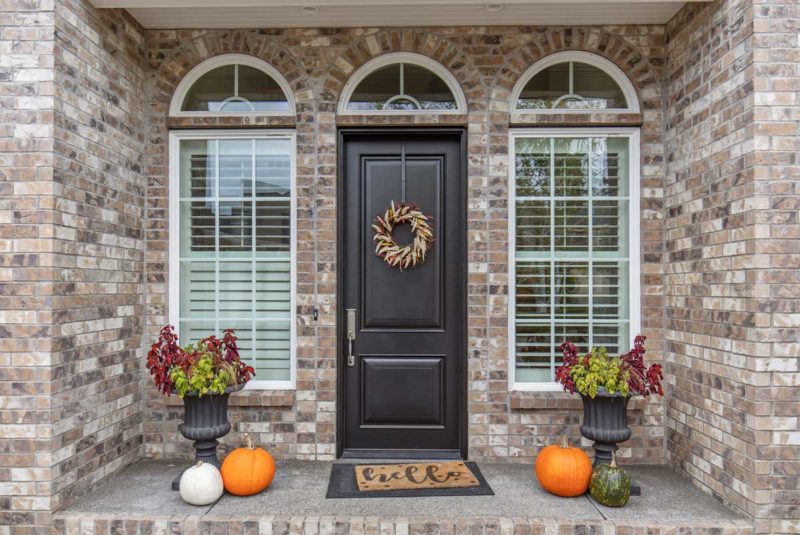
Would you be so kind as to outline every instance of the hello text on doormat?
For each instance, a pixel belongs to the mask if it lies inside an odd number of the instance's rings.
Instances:
[[[465,464],[459,461],[450,462],[434,462],[380,465],[360,465],[355,467],[355,471],[358,488],[361,492],[370,491],[412,489],[438,489],[476,487],[480,485],[479,481]]]

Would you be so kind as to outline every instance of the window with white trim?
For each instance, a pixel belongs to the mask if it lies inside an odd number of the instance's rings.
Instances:
[[[170,106],[170,116],[199,116],[292,115],[296,109],[289,85],[277,70],[269,64],[255,57],[242,54],[227,54],[211,58],[198,65],[186,74],[177,87]]]
[[[373,59],[362,66],[352,75],[343,89],[338,108],[338,114],[387,114],[466,113],[466,100],[460,86],[453,75],[442,65],[427,57],[419,54],[401,52],[386,54]]]
[[[512,93],[511,106],[512,112],[561,113],[589,113],[597,111],[639,113],[638,95],[631,82],[621,69],[612,62],[599,55],[581,51],[564,51],[550,55],[531,66],[520,78]]]
[[[292,387],[294,379],[294,257],[295,251],[294,138],[292,133],[266,135],[242,132],[172,132],[171,138],[170,231],[170,315],[183,345],[231,327],[236,331],[242,358],[255,367],[256,376],[249,386],[275,388]]]
[[[604,346],[615,355],[628,350],[632,337],[638,330],[639,275],[638,256],[638,131],[608,132],[595,129],[515,132],[512,136],[512,208],[511,212],[512,262],[510,277],[513,289],[510,314],[512,386],[517,389],[549,389],[555,386],[554,371],[561,359],[560,344],[569,339],[585,352],[591,347]]]

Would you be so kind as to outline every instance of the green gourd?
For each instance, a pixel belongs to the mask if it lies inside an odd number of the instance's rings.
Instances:
[[[610,465],[602,464],[596,467],[590,481],[590,493],[595,500],[603,505],[611,507],[622,507],[627,503],[630,496],[631,485],[629,477],[625,470],[616,464],[616,456],[612,452],[612,460]]]

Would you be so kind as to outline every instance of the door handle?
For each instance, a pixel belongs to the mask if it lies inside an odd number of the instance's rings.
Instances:
[[[347,322],[346,323],[346,336],[348,343],[347,366],[351,367],[355,366],[355,357],[353,354],[353,342],[356,337],[356,309],[346,309]]]

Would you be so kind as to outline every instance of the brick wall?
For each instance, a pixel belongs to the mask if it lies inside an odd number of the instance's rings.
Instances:
[[[143,172],[143,36],[137,24],[117,11],[100,12],[80,1],[8,0],[0,3],[0,213],[0,475],[0,532],[49,533],[50,512],[101,479],[139,456],[142,439],[139,390],[143,296],[143,221],[145,182]]]
[[[152,339],[167,319],[167,134],[173,127],[280,126],[296,128],[298,135],[298,385],[295,394],[246,393],[235,396],[231,417],[234,428],[224,442],[237,445],[247,431],[281,458],[330,459],[335,455],[336,128],[341,125],[460,124],[468,128],[468,257],[469,456],[478,459],[531,461],[539,449],[565,432],[578,442],[581,411],[575,399],[563,394],[508,393],[508,234],[508,145],[510,93],[524,71],[538,59],[558,50],[587,50],[609,58],[631,77],[640,95],[643,113],[617,116],[612,114],[541,116],[526,113],[514,118],[514,124],[642,124],[642,322],[652,360],[661,360],[663,317],[663,186],[665,170],[663,153],[664,99],[661,83],[665,49],[663,27],[622,26],[603,28],[523,28],[287,29],[224,31],[149,31],[147,37],[149,66],[147,192],[147,339]],[[179,81],[191,68],[212,56],[232,52],[254,55],[273,65],[289,81],[298,103],[297,115],[284,123],[273,118],[204,120],[167,118],[168,104]],[[341,90],[353,71],[372,58],[390,51],[412,51],[431,57],[450,70],[464,89],[468,102],[468,114],[406,117],[369,116],[338,117],[334,114]],[[160,398],[149,381],[145,381],[145,455],[158,457],[190,454],[190,444],[176,431],[182,415],[179,403]],[[640,462],[662,462],[665,454],[663,402],[655,398],[632,411],[634,438],[624,445],[622,455]],[[319,321],[311,318],[314,305],[320,307]]]
[[[757,533],[797,533],[800,514],[797,473],[800,468],[798,333],[800,324],[797,269],[800,250],[798,215],[800,184],[797,164],[799,103],[798,4],[730,0],[685,8],[669,25],[669,113],[666,139],[669,177],[666,192],[668,270],[666,281],[667,315],[667,370],[673,395],[667,403],[670,460],[703,488],[757,520]]]
[[[50,431],[50,387],[53,338],[56,332],[52,314],[53,277],[53,193],[54,63],[53,0],[5,0],[0,3],[0,526],[18,525],[20,533],[43,532],[50,519],[50,461],[48,456]]]
[[[94,9],[86,0],[58,0],[56,7],[56,105],[54,139],[54,263],[56,272],[52,318],[59,325],[53,343],[51,398],[52,418],[52,491],[58,505],[139,457],[142,438],[140,411],[140,381],[144,294],[144,233],[143,222],[146,181],[144,170],[144,38],[140,26],[124,12]]]
[[[757,287],[754,309],[759,319],[749,334],[756,344],[756,351],[751,355],[749,368],[757,373],[757,381],[747,394],[755,400],[749,422],[755,433],[754,476],[753,480],[756,526],[758,532],[787,534],[800,532],[800,272],[800,75],[800,2],[755,0],[753,8],[754,117],[753,144],[756,152],[753,171],[754,249],[758,269],[750,278]]]

